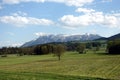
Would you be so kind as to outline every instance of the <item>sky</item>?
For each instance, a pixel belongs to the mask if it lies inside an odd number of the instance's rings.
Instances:
[[[104,37],[108,37],[118,33],[120,33],[120,0],[0,0],[0,47],[7,46],[19,46],[25,43],[26,42],[33,40],[37,38],[41,35],[48,34],[65,34],[69,35],[74,34],[83,34],[87,33],[92,34],[96,34],[100,35]]]

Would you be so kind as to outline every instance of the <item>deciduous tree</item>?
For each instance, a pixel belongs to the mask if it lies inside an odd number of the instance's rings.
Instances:
[[[58,44],[60,45],[54,45],[53,48],[53,53],[56,54],[54,55],[58,57],[58,60],[61,60],[61,56],[65,51],[65,46]]]

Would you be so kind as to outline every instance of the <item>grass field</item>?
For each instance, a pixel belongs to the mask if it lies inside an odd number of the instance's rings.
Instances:
[[[8,57],[0,58],[0,80],[101,80],[106,79],[106,80],[110,79],[119,80],[120,78],[120,55],[106,55],[101,53],[103,52],[99,52],[96,54],[91,51],[90,51],[86,54],[79,54],[75,52],[67,52],[62,56],[61,61],[58,61],[57,58],[52,56],[52,55],[33,56],[21,56],[9,55]]]

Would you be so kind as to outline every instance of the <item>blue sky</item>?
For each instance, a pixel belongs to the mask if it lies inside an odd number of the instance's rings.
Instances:
[[[35,39],[41,35],[46,34],[66,34],[70,35],[71,34],[86,34],[84,33],[98,34],[102,36],[108,37],[112,35],[116,34],[120,32],[120,24],[119,26],[120,18],[120,8],[119,3],[120,5],[120,0],[0,0],[0,47],[7,46],[19,46],[28,41]]]

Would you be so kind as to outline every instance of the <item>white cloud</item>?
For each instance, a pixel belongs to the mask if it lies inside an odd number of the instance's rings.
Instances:
[[[67,0],[63,1],[66,2],[64,3],[70,6],[74,6],[78,7],[83,6],[87,4],[91,3],[95,0]]]
[[[21,16],[18,14],[14,14],[10,16],[4,16],[0,17],[0,22],[8,24],[16,25],[16,26],[20,27],[28,25],[41,25],[48,26],[54,24],[54,22],[50,20],[46,19],[42,19],[31,17]]]
[[[113,15],[117,17],[120,17],[120,13],[114,13]]]
[[[44,0],[3,0],[3,3],[6,4],[18,4],[22,2],[44,2]]]
[[[105,21],[102,23],[105,25],[109,25],[109,27],[120,27],[118,26],[120,21],[120,17],[118,18],[112,15],[108,16],[110,15],[106,15],[105,17]]]
[[[41,3],[46,2],[52,2],[63,3],[69,6],[77,6],[75,7],[84,6],[86,4],[92,3],[94,0],[3,0],[3,3],[6,4],[18,4],[24,2],[35,2],[39,3],[43,2]]]
[[[77,12],[88,13],[95,12],[95,10],[91,9],[83,8],[79,8],[75,11]]]
[[[8,4],[18,4],[19,2],[19,0],[3,0],[3,3]]]
[[[94,0],[45,0],[45,2],[52,2],[63,3],[69,6],[74,6],[78,7],[83,6],[86,4],[92,3]]]
[[[102,2],[112,2],[112,0],[102,0]]]
[[[0,41],[0,47],[8,46],[10,43],[10,41]]]
[[[84,9],[84,8],[80,10],[80,12],[84,12],[84,14],[79,16],[69,15],[65,15],[62,17],[60,19],[61,22],[64,27],[71,27],[69,28],[73,27],[71,28],[81,27],[93,25],[97,25],[96,24],[108,27],[114,28],[119,27],[120,18],[120,14],[119,16],[120,13],[115,14],[105,14],[102,12],[98,12],[92,9],[88,10],[89,9]]]
[[[24,44],[22,43],[15,42],[17,43],[10,41],[0,41],[0,47],[5,47],[3,46],[8,47],[19,47]]]
[[[39,32],[35,32],[37,33],[34,33],[34,35],[39,36],[45,36],[49,34],[47,33]]]
[[[55,2],[60,3],[64,3],[65,0],[44,0],[47,2]]]
[[[19,11],[15,13],[10,14],[14,16],[19,16],[19,15],[23,16],[27,16],[27,13]]]
[[[87,26],[91,23],[91,20],[89,18],[91,17],[89,15],[77,16],[70,15],[67,15],[63,16],[60,20],[64,26],[69,27],[74,27]]]
[[[23,45],[22,43],[13,43],[15,44],[10,44],[11,47],[19,47]]]

